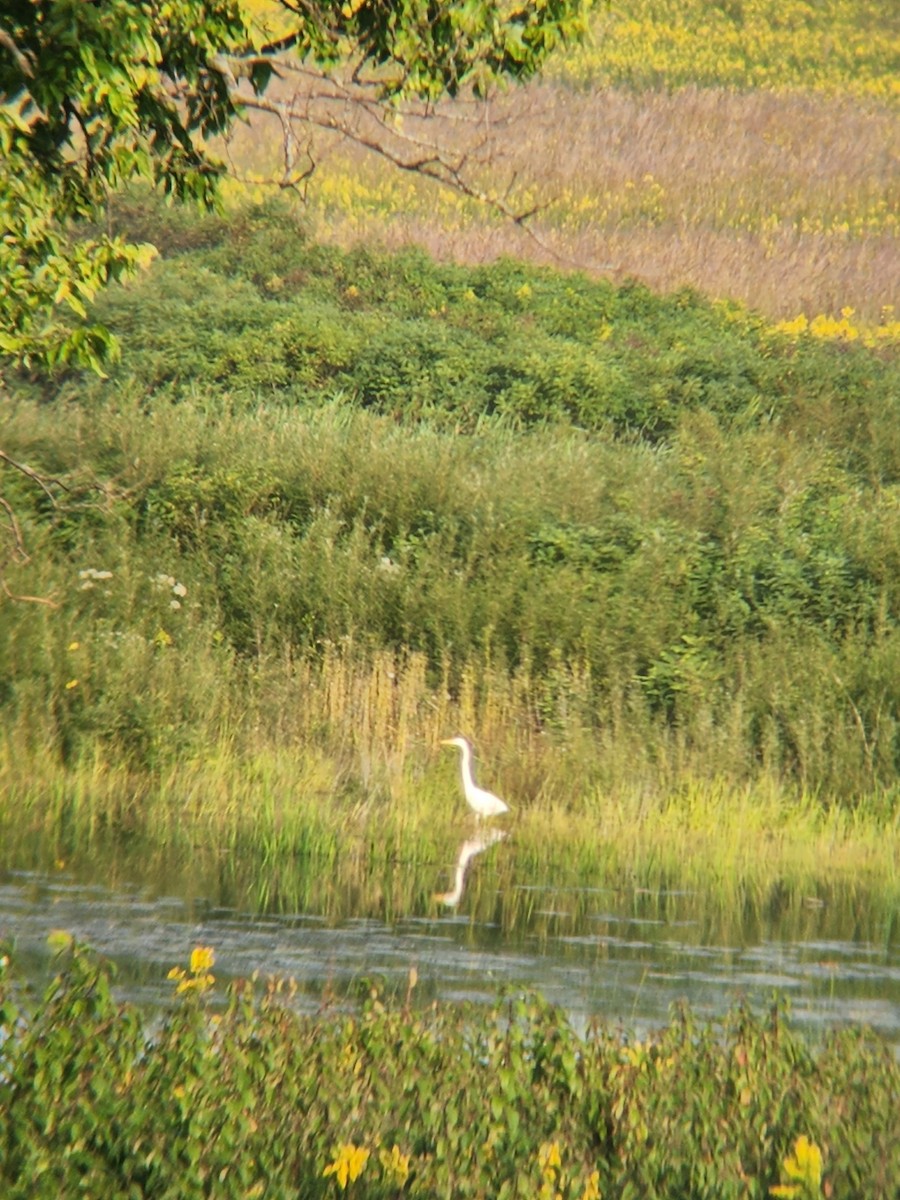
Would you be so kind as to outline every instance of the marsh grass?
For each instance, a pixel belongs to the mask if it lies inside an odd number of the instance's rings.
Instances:
[[[895,63],[898,26],[895,14],[887,14],[877,0],[832,0],[812,6],[800,0],[749,0],[711,5],[701,0],[687,0],[674,9],[663,0],[624,0],[614,5],[599,7],[592,35],[584,44],[558,56],[550,69],[582,87],[599,87],[612,84],[638,89],[670,90],[697,85],[769,91],[844,94],[888,100],[899,98]]]
[[[476,742],[485,784],[507,796],[516,813],[524,863],[539,849],[563,862],[574,841],[662,881],[676,865],[715,859],[751,879],[755,860],[803,875],[814,859],[841,873],[860,869],[881,832],[876,869],[885,880],[896,870],[900,573],[897,365],[891,351],[772,332],[757,315],[687,293],[668,297],[506,262],[490,269],[442,268],[418,254],[345,253],[315,245],[283,207],[267,207],[172,232],[172,253],[137,284],[104,297],[105,313],[128,340],[125,356],[109,381],[62,380],[53,399],[23,379],[4,410],[4,451],[52,481],[46,491],[11,469],[3,480],[27,553],[3,553],[8,592],[0,625],[0,758],[7,827],[42,837],[58,859],[120,836],[167,848],[182,862],[210,846],[209,871],[248,849],[267,865],[256,895],[264,906],[290,894],[291,854],[369,871],[438,854],[462,810],[455,765],[437,746],[458,731]],[[127,219],[147,220],[147,203],[138,197]]]
[[[527,229],[492,214],[481,205],[407,173],[400,174],[367,151],[324,140],[321,163],[308,190],[306,210],[318,237],[344,246],[382,244],[392,249],[415,243],[440,260],[484,264],[505,255],[618,279],[635,278],[664,291],[691,285],[709,295],[740,300],[776,320],[823,314],[837,318],[842,308],[852,307],[869,327],[883,322],[885,306],[897,306],[898,197],[895,171],[897,124],[893,105],[844,95],[826,96],[765,90],[741,91],[691,85],[675,90],[635,91],[611,88],[587,91],[544,82],[494,101],[492,156],[476,183],[520,211],[538,209]],[[234,135],[232,160],[256,179],[270,177],[281,136],[258,120]],[[455,153],[475,156],[465,131],[475,140],[483,130],[463,105],[437,117],[441,138]],[[252,184],[234,187],[238,197],[265,191]]]
[[[334,920],[366,914],[381,919],[435,911],[434,896],[450,879],[458,842],[476,830],[459,788],[456,760],[440,749],[438,738],[461,713],[456,703],[431,706],[432,692],[407,686],[414,708],[402,715],[383,697],[384,663],[364,674],[334,660],[308,677],[287,745],[273,745],[256,727],[252,739],[237,739],[148,775],[110,766],[102,755],[65,768],[44,761],[38,785],[34,760],[3,760],[0,782],[7,799],[2,825],[6,862],[93,872],[102,861],[109,886],[143,884],[255,911],[322,913]],[[774,779],[750,784],[688,777],[685,771],[637,784],[626,768],[609,790],[593,782],[604,768],[585,744],[575,751],[538,735],[510,737],[508,698],[496,680],[477,705],[486,751],[479,776],[509,799],[513,812],[501,823],[508,836],[469,873],[465,911],[513,932],[531,919],[536,887],[551,892],[577,926],[598,887],[657,897],[687,889],[701,897],[707,932],[724,938],[761,920],[773,902],[796,913],[806,900],[860,904],[875,927],[900,894],[900,858],[895,797],[851,811],[790,790]],[[364,738],[354,716],[367,704],[372,714]],[[406,728],[405,751],[396,743],[398,723]],[[331,704],[326,737],[321,713]]]
[[[670,410],[675,433],[659,443],[597,436],[557,424],[522,431],[503,419],[476,418],[467,438],[441,413],[407,422],[326,402],[304,406],[263,400],[166,403],[102,396],[57,408],[21,399],[9,407],[5,443],[15,456],[67,481],[53,508],[44,493],[11,480],[30,560],[7,566],[10,591],[50,599],[50,604],[6,603],[3,630],[5,759],[26,779],[33,764],[164,777],[173,763],[282,764],[287,754],[314,791],[363,807],[412,785],[441,737],[458,730],[472,736],[525,806],[565,804],[598,788],[607,796],[665,794],[687,782],[723,779],[740,788],[761,776],[843,807],[890,789],[895,770],[897,638],[896,435],[888,363],[866,354],[822,351],[804,367],[800,351],[784,357],[794,381],[819,371],[808,405],[794,396],[780,423]],[[700,309],[700,328],[726,326],[729,317]],[[711,369],[700,350],[696,371]]]

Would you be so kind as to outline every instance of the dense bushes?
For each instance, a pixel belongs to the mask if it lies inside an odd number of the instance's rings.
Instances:
[[[672,434],[685,411],[713,412],[730,427],[755,425],[791,414],[802,401],[864,403],[880,410],[897,391],[898,367],[869,353],[777,338],[754,315],[686,291],[660,298],[638,283],[619,286],[506,262],[483,268],[440,267],[415,250],[392,256],[364,248],[346,254],[309,244],[304,231],[284,208],[268,206],[242,214],[212,249],[202,244],[158,265],[139,286],[108,293],[97,310],[128,342],[119,378],[135,377],[146,390],[173,384],[177,393],[216,384],[230,395],[277,396],[279,402],[323,403],[340,391],[354,403],[406,421],[425,417],[457,429],[472,429],[484,415],[502,414],[515,428],[556,421],[658,441]],[[138,202],[126,214],[126,229],[144,229],[149,217]],[[161,213],[160,243],[171,243]]]
[[[899,761],[900,584],[898,363],[886,352],[777,336],[747,313],[684,293],[666,297],[506,263],[473,270],[438,266],[421,256],[316,248],[278,208],[254,210],[188,239],[137,287],[107,294],[103,313],[127,339],[117,378],[65,380],[51,403],[23,383],[9,409],[4,449],[67,486],[46,491],[8,467],[4,481],[31,557],[10,565],[8,584],[17,595],[52,595],[58,610],[10,604],[0,643],[5,730],[21,720],[26,742],[50,740],[70,759],[100,740],[104,753],[150,764],[215,738],[203,715],[227,711],[227,681],[263,664],[289,690],[292,660],[341,644],[365,664],[373,651],[425,654],[434,684],[455,688],[463,670],[503,671],[519,679],[520,723],[568,734],[583,729],[662,761],[674,735],[683,762],[703,775],[746,779],[764,770],[845,803],[894,781]],[[176,608],[153,581],[162,576],[188,588]],[[86,571],[110,571],[98,587]],[[69,643],[82,647],[77,675]]]
[[[160,1018],[148,1018],[110,998],[108,971],[77,950],[34,1011],[18,1010],[8,986],[0,992],[0,1168],[4,1196],[34,1199],[82,1194],[139,1197],[312,1196],[334,1194],[353,1178],[356,1195],[606,1197],[766,1197],[797,1137],[805,1137],[821,1151],[826,1194],[888,1199],[900,1172],[893,1103],[900,1081],[900,1069],[888,1046],[853,1032],[835,1032],[816,1048],[797,1039],[777,1007],[764,1017],[735,1009],[720,1028],[699,1026],[687,1010],[675,1013],[666,1029],[640,1043],[600,1026],[579,1038],[560,1012],[534,997],[509,996],[488,1012],[444,1006],[421,1008],[405,1003],[384,1004],[373,989],[359,1015],[327,1010],[309,1018],[290,1010],[290,990],[271,984],[262,997],[248,984],[236,985],[223,1009],[207,1010],[210,956],[198,949],[189,972],[175,972],[187,997]]]

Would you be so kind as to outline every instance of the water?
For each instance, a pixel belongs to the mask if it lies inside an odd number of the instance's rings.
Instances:
[[[637,1034],[666,1022],[671,1004],[685,999],[703,1017],[719,1016],[739,998],[763,1007],[776,992],[789,997],[794,1022],[813,1031],[848,1022],[871,1026],[900,1048],[900,950],[896,914],[889,910],[867,912],[856,895],[774,896],[738,915],[717,911],[715,896],[685,889],[652,890],[632,881],[567,887],[519,879],[509,868],[515,857],[497,834],[469,836],[438,865],[395,866],[372,899],[372,888],[343,888],[342,903],[311,902],[295,910],[259,911],[231,902],[228,887],[202,883],[185,873],[123,882],[109,868],[102,883],[68,869],[0,871],[0,939],[13,944],[17,969],[38,986],[54,969],[46,935],[64,929],[114,961],[118,967],[117,990],[122,997],[153,1006],[171,999],[170,967],[186,964],[195,945],[214,946],[219,981],[258,974],[291,977],[298,983],[298,1004],[313,1012],[327,995],[351,996],[369,980],[404,995],[412,969],[418,977],[416,996],[491,1003],[503,985],[537,990],[564,1008],[578,1028],[596,1015]]]

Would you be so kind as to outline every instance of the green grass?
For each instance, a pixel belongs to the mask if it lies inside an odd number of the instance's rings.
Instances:
[[[447,885],[460,841],[473,832],[452,757],[435,747],[411,748],[391,764],[384,751],[313,755],[300,744],[295,751],[258,752],[241,760],[212,753],[206,762],[179,762],[153,780],[99,763],[72,770],[47,769],[40,784],[33,780],[33,765],[1,764],[0,783],[16,804],[2,818],[3,865],[102,874],[110,886],[157,885],[164,879],[180,894],[209,895],[243,911],[317,912],[335,921],[364,914],[381,920],[435,911],[434,895]],[[500,823],[512,841],[480,862],[466,887],[466,911],[511,930],[521,928],[534,887],[560,890],[577,924],[598,880],[613,888],[663,896],[672,888],[696,893],[707,928],[724,940],[765,913],[774,894],[796,914],[810,898],[827,902],[831,916],[846,918],[848,907],[877,931],[896,906],[900,890],[896,817],[869,804],[851,813],[769,784],[741,789],[723,782],[683,783],[675,792],[659,787],[644,792],[568,791],[584,761],[564,763],[533,755],[481,772],[484,779],[510,799],[512,814]],[[538,776],[543,768],[548,796],[528,803],[513,781]]]
[[[132,827],[151,840],[209,824],[277,855],[279,843],[340,841],[352,823],[388,823],[408,845],[448,804],[453,774],[434,765],[440,737],[466,732],[538,843],[561,812],[598,826],[621,811],[615,837],[624,842],[634,812],[664,839],[672,796],[694,796],[705,823],[729,832],[703,851],[730,863],[725,841],[741,847],[746,796],[776,794],[748,824],[758,843],[793,812],[792,855],[822,862],[816,820],[832,841],[874,848],[884,880],[896,871],[900,574],[898,361],[890,349],[779,335],[753,314],[685,292],[666,297],[509,263],[490,268],[439,267],[418,254],[343,253],[313,245],[278,207],[159,231],[172,252],[137,285],[105,296],[101,310],[125,339],[126,352],[110,380],[58,379],[53,389],[23,380],[7,403],[3,450],[48,479],[46,490],[7,464],[2,480],[22,544],[7,531],[0,652],[4,794],[39,808],[46,782],[78,829]],[[295,812],[293,796],[315,796],[316,819]]]

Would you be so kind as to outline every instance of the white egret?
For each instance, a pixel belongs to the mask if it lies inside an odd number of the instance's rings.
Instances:
[[[478,786],[474,781],[472,771],[472,758],[471,747],[465,738],[458,736],[441,741],[443,745],[450,745],[458,747],[462,751],[461,768],[463,788],[466,800],[479,818],[499,815],[509,810],[508,805],[496,795]]]

